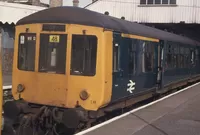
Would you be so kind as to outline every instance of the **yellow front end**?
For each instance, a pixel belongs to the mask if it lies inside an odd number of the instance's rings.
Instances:
[[[87,110],[96,110],[110,102],[111,97],[112,77],[112,32],[106,32],[101,28],[70,24],[56,24],[57,25],[65,25],[56,31],[57,30],[52,31],[51,26],[55,24],[43,26],[43,24],[30,24],[28,25],[21,25],[16,27],[16,29],[14,59],[13,70],[13,95],[16,100],[21,98],[30,103],[69,108],[73,108],[77,106],[80,106]],[[64,31],[60,29],[65,28]]]

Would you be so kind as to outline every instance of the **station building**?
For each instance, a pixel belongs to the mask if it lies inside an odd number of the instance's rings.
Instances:
[[[122,18],[122,17],[129,21],[135,22],[147,25],[178,34],[187,36],[192,38],[196,40],[200,40],[200,5],[200,1],[198,0],[93,0],[93,3],[92,3],[85,7],[87,9],[98,12],[103,13],[107,12],[111,16],[117,17],[118,18]]]

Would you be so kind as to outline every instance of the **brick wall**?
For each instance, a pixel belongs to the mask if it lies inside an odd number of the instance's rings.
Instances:
[[[14,35],[15,31],[14,31],[13,27],[7,26],[3,26],[0,33],[1,41],[0,40],[2,55],[1,53],[2,59],[2,66],[3,74],[6,75],[12,75],[13,58],[14,48]]]
[[[2,66],[3,74],[6,75],[11,75],[12,73],[13,60],[13,56],[14,50],[13,48],[2,48]]]

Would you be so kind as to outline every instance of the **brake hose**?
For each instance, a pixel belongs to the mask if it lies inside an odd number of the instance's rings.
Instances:
[[[61,123],[61,119],[60,121],[59,117],[56,116],[56,111],[59,109],[55,108],[52,110],[52,115],[54,120],[58,123]]]

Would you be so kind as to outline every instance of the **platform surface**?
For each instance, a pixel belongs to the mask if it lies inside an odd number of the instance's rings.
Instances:
[[[200,84],[184,91],[159,102],[150,106],[130,114],[122,118],[105,125],[87,133],[84,135],[200,135]]]

